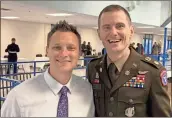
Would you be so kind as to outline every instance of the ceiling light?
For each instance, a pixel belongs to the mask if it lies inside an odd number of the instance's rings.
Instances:
[[[0,17],[3,19],[16,19],[20,17],[7,16],[5,17]]]
[[[71,16],[73,14],[61,13],[55,13],[53,14],[47,14],[45,15],[54,16]]]

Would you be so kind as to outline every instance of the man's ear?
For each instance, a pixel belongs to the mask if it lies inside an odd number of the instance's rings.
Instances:
[[[131,25],[130,30],[130,40],[134,34],[134,29],[133,25]]]
[[[46,54],[48,57],[48,46],[46,46]]]
[[[97,33],[100,40],[101,40],[100,37],[100,31],[101,30],[97,29]]]

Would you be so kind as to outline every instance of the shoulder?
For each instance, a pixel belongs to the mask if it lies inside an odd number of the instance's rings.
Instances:
[[[150,73],[151,71],[151,73],[154,79],[155,76],[156,77],[161,77],[163,73],[164,76],[165,72],[167,74],[166,68],[159,62],[152,58],[147,56],[143,56],[141,59],[142,64],[141,62],[142,65],[140,67],[145,69],[149,71]]]
[[[91,89],[91,84],[86,80],[88,79],[84,79],[81,77],[77,76],[73,74],[72,77],[73,81],[72,79],[73,83],[73,86],[74,84],[75,88],[82,90],[84,90],[89,91],[87,90]]]
[[[39,75],[29,79],[21,83],[15,87],[13,88],[11,92],[15,91],[16,94],[18,94],[18,96],[22,96],[27,95],[25,96],[33,94],[39,90],[37,89],[41,89],[41,86],[45,86],[44,82],[45,84],[43,77],[44,79],[43,73]]]
[[[87,64],[90,65],[95,65],[101,62],[103,58],[103,56],[99,57],[89,60],[91,61]]]
[[[167,74],[167,70],[166,69],[161,63],[157,61],[152,58],[145,56],[144,55],[141,61],[143,62],[141,66],[141,68],[143,68],[148,71],[150,72],[151,76],[150,80],[151,79],[154,81],[152,82],[155,86],[155,84],[160,83],[161,83],[161,86],[166,86],[168,85],[168,81],[167,77],[168,78]]]
[[[18,44],[14,44],[17,46],[18,46]]]
[[[141,59],[141,62],[142,60],[143,64],[148,65],[151,67],[153,67],[155,69],[159,70],[163,68],[164,68],[162,64],[154,59],[148,56],[143,55]]]

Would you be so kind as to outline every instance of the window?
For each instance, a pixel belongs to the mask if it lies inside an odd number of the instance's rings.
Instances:
[[[152,51],[152,47],[153,43],[152,45],[153,39],[153,35],[151,34],[145,34],[144,37],[144,53],[147,54],[151,54]]]
[[[172,49],[172,41],[171,36],[168,36],[167,41],[167,49]]]

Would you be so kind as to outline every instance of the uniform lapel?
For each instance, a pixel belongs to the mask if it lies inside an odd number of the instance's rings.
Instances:
[[[109,80],[109,77],[107,73],[107,58],[106,60],[107,55],[103,56],[102,60],[98,63],[100,64],[95,65],[97,66],[95,67],[100,76],[99,76],[101,81],[104,83],[107,88],[111,89],[112,88],[111,84]]]
[[[110,92],[111,94],[116,90],[123,85],[133,77],[137,75],[140,63],[140,55],[139,55],[132,49],[131,48],[131,52],[129,56],[129,57],[125,63],[117,80],[115,84],[115,87],[114,85]]]

